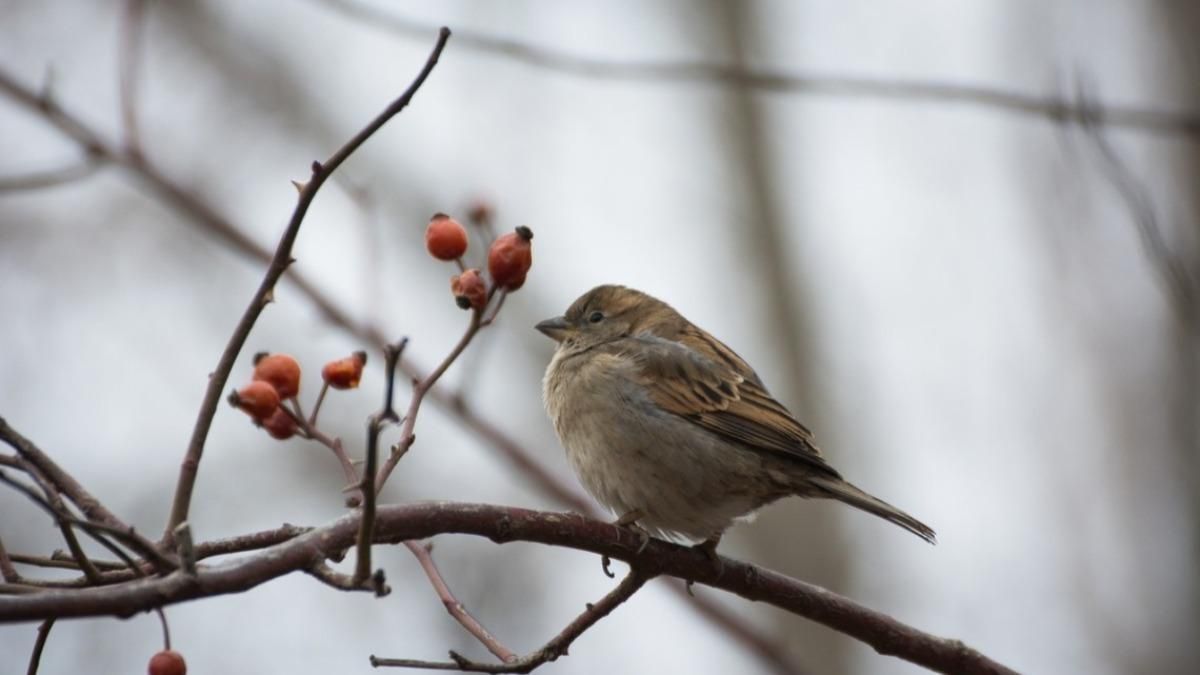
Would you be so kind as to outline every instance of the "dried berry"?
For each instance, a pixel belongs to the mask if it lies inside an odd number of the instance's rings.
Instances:
[[[534,234],[528,227],[520,226],[515,231],[501,236],[492,245],[488,255],[488,270],[494,282],[498,287],[508,291],[515,291],[521,287],[532,264],[531,243]]]
[[[270,416],[277,408],[281,399],[279,394],[275,387],[266,381],[257,380],[250,383],[241,389],[231,393],[228,399],[231,404],[241,409],[257,420],[262,420]]]
[[[281,399],[287,399],[296,396],[299,391],[301,372],[298,362],[291,356],[284,354],[264,354],[256,355],[254,374],[252,379],[256,381],[264,381],[275,387]]]
[[[451,278],[451,289],[458,305],[463,309],[473,308],[481,311],[486,305],[488,299],[486,285],[478,269],[469,269]]]
[[[285,440],[290,438],[296,434],[297,430],[297,425],[293,418],[281,408],[276,408],[275,412],[270,416],[262,420],[262,425],[269,435],[279,440]]]
[[[361,379],[367,356],[365,352],[359,351],[348,357],[329,362],[322,368],[322,378],[330,387],[341,390],[357,388]]]
[[[153,655],[149,662],[148,669],[148,675],[186,675],[187,670],[185,662],[181,654],[172,650],[163,650]]]
[[[451,261],[460,258],[468,248],[468,239],[466,230],[460,223],[443,213],[437,213],[431,219],[426,231],[425,237],[427,249],[432,256],[440,260]]]

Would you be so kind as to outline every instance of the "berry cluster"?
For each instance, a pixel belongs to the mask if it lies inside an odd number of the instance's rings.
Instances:
[[[228,398],[230,404],[244,411],[273,438],[284,440],[295,435],[303,422],[296,413],[281,405],[285,401],[294,399],[300,392],[301,366],[291,355],[260,353],[255,356],[254,369],[251,382],[240,389],[233,391]],[[357,388],[368,356],[360,350],[347,357],[331,361],[322,368],[324,387],[342,390]]]
[[[532,231],[524,225],[495,239],[490,245],[486,259],[488,274],[492,284],[490,288],[478,268],[466,268],[461,259],[468,249],[468,234],[462,223],[443,213],[436,213],[431,219],[425,233],[426,248],[438,260],[457,262],[462,272],[451,279],[451,291],[459,307],[482,312],[495,291],[513,292],[522,287],[532,263]],[[490,218],[490,213],[477,207],[471,211],[471,219],[482,223]]]

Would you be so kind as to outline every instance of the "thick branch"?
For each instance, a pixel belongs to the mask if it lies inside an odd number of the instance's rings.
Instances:
[[[637,534],[584,516],[487,505],[434,502],[417,504],[380,506],[376,515],[376,543],[394,543],[449,533],[480,535],[498,543],[525,541],[572,548],[625,561],[648,575],[664,574],[725,590],[750,600],[764,602],[815,621],[863,641],[883,654],[893,655],[943,673],[1011,674],[1015,672],[956,640],[941,638],[921,631],[825,589],[746,563],[722,557],[719,568],[701,551],[653,539],[646,546]],[[124,616],[191,599],[241,592],[290,572],[304,570],[353,545],[359,529],[359,514],[352,514],[237,561],[201,568],[195,576],[178,573],[111,586],[70,590],[53,590],[18,596],[0,597],[0,622],[32,621],[51,617]],[[256,537],[269,540],[270,535],[263,532]]]

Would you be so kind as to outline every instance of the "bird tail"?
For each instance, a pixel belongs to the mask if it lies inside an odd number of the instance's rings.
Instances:
[[[815,486],[819,490],[811,496],[817,496],[833,498],[884,519],[909,531],[932,544],[936,544],[936,534],[930,527],[903,511],[867,493],[848,482],[838,478],[819,476],[821,477],[809,477],[806,482],[811,486]]]

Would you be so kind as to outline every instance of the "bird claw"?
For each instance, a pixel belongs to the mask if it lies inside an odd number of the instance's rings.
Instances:
[[[609,578],[615,578],[615,574],[610,570],[611,559],[606,555],[602,555],[602,569],[605,575]]]

